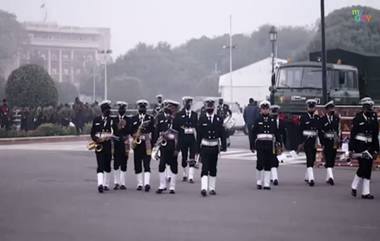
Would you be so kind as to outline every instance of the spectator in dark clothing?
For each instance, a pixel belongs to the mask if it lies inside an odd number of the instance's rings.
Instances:
[[[249,104],[245,107],[244,111],[243,116],[249,135],[250,135],[252,127],[259,115],[259,111],[258,107],[255,103],[254,99],[252,98],[249,99]]]
[[[3,103],[1,107],[0,108],[0,128],[4,128],[8,130],[10,127],[10,111],[8,106],[7,101],[6,99],[3,99]]]
[[[80,101],[78,97],[76,97],[75,100],[75,102],[73,106],[74,112],[74,123],[76,127],[78,136],[83,130],[84,124],[84,106],[83,102]]]

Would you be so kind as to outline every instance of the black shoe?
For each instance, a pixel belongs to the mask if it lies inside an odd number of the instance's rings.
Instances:
[[[277,186],[279,184],[277,179],[273,181],[273,185]]]
[[[333,186],[335,184],[333,179],[331,178],[330,178],[325,182],[328,184],[332,185]]]
[[[216,194],[215,190],[212,190],[208,193],[211,195],[216,195]]]
[[[112,189],[117,190],[119,189],[119,184],[115,184],[114,188]]]
[[[307,183],[308,183],[310,182],[306,179],[303,180]]]
[[[189,179],[189,183],[193,183],[192,184],[194,183],[193,179]]]
[[[273,183],[273,180],[270,180],[271,183]]]
[[[187,180],[188,180],[186,176],[184,176],[182,180],[183,182],[187,182]]]
[[[363,198],[361,199],[367,199],[371,200],[374,199],[374,196],[370,194],[366,194],[368,195],[364,195],[360,196]]]
[[[138,186],[136,189],[138,191],[140,191],[144,188],[142,186]]]
[[[202,191],[201,189],[201,194],[203,197],[207,196],[207,191],[203,189]]]
[[[262,189],[267,190],[271,190],[271,187],[265,187]]]
[[[262,189],[262,185],[257,185],[257,189],[260,190]]]
[[[352,189],[351,191],[351,195],[354,197],[358,196],[357,195],[357,190],[356,189]]]
[[[125,185],[121,185],[120,188],[122,190],[126,190],[127,189]]]
[[[98,186],[98,191],[99,193],[103,193],[103,186],[101,185]]]
[[[158,194],[162,194],[164,190],[165,189],[159,189],[155,192]]]
[[[175,190],[171,190],[170,189],[169,194],[175,194]]]
[[[103,189],[105,191],[109,191],[110,189],[106,186],[104,186]]]
[[[312,181],[309,181],[309,186],[314,186],[315,182],[314,184],[314,180],[310,180]]]
[[[151,187],[149,186],[151,185],[145,185],[145,189],[144,187],[145,192],[149,192]]]

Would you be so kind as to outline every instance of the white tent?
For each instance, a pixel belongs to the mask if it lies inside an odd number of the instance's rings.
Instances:
[[[230,73],[227,73],[219,77],[219,92],[226,102],[237,102],[242,106],[248,105],[248,101],[251,97],[258,101],[264,100],[269,98],[270,93],[269,88],[271,84],[271,75],[272,61],[271,57],[268,57],[252,64],[236,70],[232,72],[232,101],[231,100],[231,82]],[[283,64],[287,62],[286,60],[282,59],[275,58],[275,66]]]

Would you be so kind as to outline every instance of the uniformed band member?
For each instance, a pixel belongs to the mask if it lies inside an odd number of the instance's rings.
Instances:
[[[198,118],[197,113],[191,110],[193,98],[188,96],[182,97],[184,107],[181,111],[177,113],[176,117],[176,121],[179,126],[179,141],[180,149],[182,156],[183,181],[189,180],[190,184],[194,182],[195,163],[196,164],[195,158],[196,150],[196,131]],[[187,167],[189,164],[189,169],[187,174]]]
[[[97,161],[97,172],[98,190],[100,194],[105,190],[109,190],[109,181],[111,169],[111,161],[112,157],[111,144],[112,120],[110,116],[111,111],[111,101],[107,100],[103,100],[100,104],[102,114],[94,119],[92,124],[91,133],[91,139],[99,146],[95,150],[96,157]]]
[[[216,114],[220,117],[222,118],[224,127],[225,127],[225,133],[227,145],[229,148],[230,144],[230,131],[231,130],[227,129],[227,125],[226,125],[229,120],[229,118],[232,118],[232,113],[230,109],[229,105],[225,104],[223,98],[220,97],[218,100],[218,104]]]
[[[163,96],[162,94],[158,94],[157,96],[156,94],[156,100],[157,102],[153,104],[153,116],[157,116],[157,114],[161,112],[163,110],[164,106],[163,100]]]
[[[139,100],[136,102],[138,109],[138,114],[134,115],[131,119],[132,129],[131,133],[132,133],[133,140],[131,146],[134,151],[134,164],[135,172],[137,180],[137,190],[142,190],[144,185],[144,189],[147,193],[150,189],[150,167],[152,144],[152,137],[154,129],[154,121],[152,116],[147,113],[148,101],[144,100]]]
[[[276,149],[275,147],[276,152],[273,158],[271,172],[271,180],[273,183],[273,185],[277,185],[279,184],[278,179],[278,173],[279,161],[277,156],[281,154],[282,150],[285,145],[286,141],[286,131],[284,121],[279,118],[278,113],[279,115],[280,106],[278,105],[272,105],[271,108],[271,114],[275,121],[277,129],[278,129],[279,133],[279,140],[276,140]]]
[[[175,117],[177,110],[179,107],[179,103],[171,100],[167,100],[164,108],[164,112],[159,114],[156,118],[155,123],[156,123],[155,127],[154,138],[153,138],[155,145],[159,145],[160,151],[159,174],[160,182],[159,187],[156,193],[160,194],[167,189],[167,177],[165,171],[166,167],[168,166],[170,170],[169,193],[171,194],[175,194],[176,178],[178,171],[178,162],[177,162],[179,146],[178,139],[178,132],[179,126],[175,122]]]
[[[214,100],[210,98],[205,100],[205,109],[206,113],[202,114],[199,118],[198,122],[197,135],[197,147],[200,152],[200,156],[202,161],[201,182],[201,195],[206,197],[208,189],[211,195],[216,195],[215,189],[217,170],[217,163],[219,151],[225,152],[227,149],[225,131],[222,118],[215,114],[214,113],[215,105]],[[221,142],[221,147],[218,146]]]
[[[352,188],[352,195],[355,196],[357,195],[357,189],[360,181],[363,180],[362,193],[362,199],[372,199],[375,197],[370,194],[370,183],[373,160],[377,159],[377,155],[379,150],[379,139],[378,141],[379,128],[377,116],[376,112],[372,110],[374,103],[372,99],[368,97],[361,99],[362,111],[356,114],[353,120],[353,125],[351,131],[349,146],[349,149],[351,153],[351,157],[355,153],[364,153],[366,150],[370,155],[362,155],[358,158],[359,166],[351,186]]]
[[[275,119],[270,115],[270,103],[267,101],[262,101],[259,106],[260,108],[260,116],[256,120],[252,129],[251,140],[252,145],[251,148],[252,152],[257,151],[257,160],[256,171],[257,189],[262,189],[263,185],[265,190],[270,190],[270,180],[272,163],[275,156],[275,152],[276,142],[280,140],[280,136],[279,131],[277,127]]]
[[[122,101],[116,102],[118,109],[118,114],[114,117],[113,126],[113,133],[118,138],[114,140],[114,150],[113,154],[114,158],[114,190],[119,190],[117,189],[126,190],[126,177],[127,165],[129,150],[130,121],[126,114],[127,103]]]
[[[308,99],[306,102],[307,108],[307,112],[301,116],[300,123],[300,132],[302,143],[298,147],[298,151],[304,150],[306,157],[306,162],[307,168],[305,174],[305,180],[310,186],[314,186],[315,183],[314,178],[314,174],[313,169],[316,158],[317,148],[316,150],[318,134],[320,127],[320,118],[316,113],[315,115],[316,109],[317,100],[313,99]]]
[[[338,114],[335,113],[335,106],[333,100],[325,104],[325,108],[326,112],[320,119],[321,124],[320,127],[321,129],[319,133],[319,137],[321,144],[323,147],[323,151],[325,162],[325,167],[327,171],[326,176],[326,182],[331,185],[334,185],[334,181],[333,170],[335,163],[336,156],[341,140],[340,118]]]

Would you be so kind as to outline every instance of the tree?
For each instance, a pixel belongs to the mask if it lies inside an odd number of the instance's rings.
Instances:
[[[0,74],[0,99],[3,100],[1,99],[5,98],[5,81],[4,76],[3,78]]]
[[[55,83],[58,93],[58,102],[61,103],[70,103],[74,102],[75,97],[79,96],[79,93],[77,87],[70,82],[57,82]]]
[[[334,11],[327,16],[325,20],[326,42],[326,49],[340,48],[365,54],[375,54],[380,55],[380,10],[368,7],[360,6],[354,6],[350,7],[342,8]],[[321,47],[321,40],[320,25],[317,33],[308,46],[308,52],[320,51]],[[355,22],[352,12],[353,9],[359,9],[362,15],[371,15],[371,22]]]
[[[58,99],[58,94],[53,80],[44,68],[38,65],[33,65],[31,64],[22,66],[15,70],[11,73],[6,84],[5,92],[8,100],[11,106],[18,106],[22,107],[27,106],[32,107],[53,105],[54,107],[57,103]]]
[[[111,79],[110,83],[109,84],[109,94],[110,98],[114,103],[117,101],[125,101],[131,104],[130,106],[133,107],[135,102],[143,96],[143,93],[141,85],[142,81],[139,79],[134,77],[130,77],[125,75],[122,75]]]
[[[0,67],[0,72],[5,71],[6,67],[6,62],[15,57],[18,50],[22,43],[29,41],[25,30],[21,24],[16,20],[16,16],[7,12],[0,10]]]

